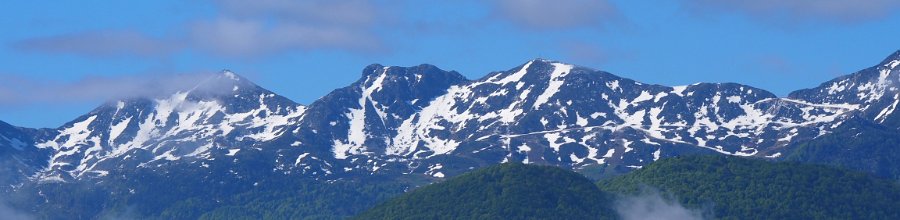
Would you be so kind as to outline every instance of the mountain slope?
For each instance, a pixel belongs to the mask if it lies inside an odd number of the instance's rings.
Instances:
[[[78,118],[60,127],[57,134],[38,144],[37,148],[48,149],[54,152],[41,177],[41,181],[63,181],[84,177],[104,177],[112,172],[190,160],[193,166],[209,166],[206,161],[232,156],[242,150],[251,150],[284,134],[288,125],[297,121],[302,117],[305,107],[262,88],[228,71],[209,77],[192,88],[186,88],[173,94],[164,94],[157,97],[141,97],[109,102]]]
[[[359,215],[354,219],[609,219],[615,216],[603,194],[587,179],[575,173],[554,167],[527,165],[515,163],[507,163],[470,172],[442,182],[420,188],[377,206]]]
[[[0,121],[0,192],[4,192],[22,184],[28,177],[33,175],[39,171],[41,167],[45,167],[51,151],[35,148],[35,136],[44,135],[50,131],[45,130],[31,129],[16,127]]]
[[[826,167],[791,163],[775,163],[753,159],[748,159],[726,156],[712,156],[698,157],[694,156],[665,159],[626,175],[600,182],[599,186],[608,192],[632,193],[644,186],[654,187],[671,194],[680,199],[681,203],[697,208],[711,208],[716,218],[735,219],[897,219],[900,215],[900,185],[889,181],[861,173]]]

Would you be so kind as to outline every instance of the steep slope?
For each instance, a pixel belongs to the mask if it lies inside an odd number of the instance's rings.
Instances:
[[[387,163],[388,159],[397,162],[387,151],[395,144],[392,139],[397,133],[404,120],[428,105],[429,101],[442,94],[452,85],[468,81],[457,72],[442,70],[432,65],[421,65],[413,67],[387,67],[375,64],[367,67],[362,71],[362,76],[358,81],[347,87],[335,90],[309,106],[305,119],[291,129],[295,132],[290,136],[286,136],[283,141],[297,144],[298,149],[284,154],[293,156],[284,160],[283,166],[297,168],[299,173],[329,176],[367,175],[380,171],[391,170],[395,173],[409,173],[407,166],[395,169],[397,163]],[[326,161],[325,167],[320,166],[322,161]],[[385,168],[386,164],[395,166]]]
[[[886,58],[879,64],[852,74],[840,77],[824,83],[814,88],[801,90],[790,93],[788,97],[818,104],[836,104],[855,107],[863,117],[888,126],[896,128],[900,127],[900,119],[894,113],[900,98],[898,88],[900,88],[900,51],[898,51]]]
[[[5,192],[11,189],[20,186],[28,177],[33,175],[38,172],[41,168],[46,166],[47,161],[51,152],[47,150],[36,148],[34,137],[50,132],[46,130],[31,129],[16,127],[0,121],[0,192]]]
[[[650,186],[672,194],[683,204],[700,209],[711,209],[716,218],[729,219],[897,219],[900,215],[900,186],[895,183],[866,174],[826,167],[793,163],[774,163],[761,160],[740,158],[729,156],[694,156],[672,158],[659,161],[632,173],[599,183],[601,189],[611,192],[632,193],[644,186]]]
[[[616,217],[604,196],[588,179],[573,172],[554,167],[527,165],[515,163],[507,163],[470,172],[442,182],[420,188],[377,206],[354,218],[357,219],[608,219]]]

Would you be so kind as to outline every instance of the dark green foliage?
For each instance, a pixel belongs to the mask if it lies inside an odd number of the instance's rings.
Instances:
[[[202,214],[199,219],[336,219],[345,218],[358,213],[370,207],[379,201],[383,201],[397,194],[402,193],[403,188],[399,185],[374,182],[363,183],[357,182],[336,182],[332,183],[309,184],[296,186],[289,190],[255,190],[235,195],[223,205]],[[171,217],[163,215],[164,219]]]
[[[21,194],[33,194],[40,191],[43,196],[30,196],[14,201],[22,210],[33,210],[39,219],[342,219],[356,214],[380,202],[399,194],[410,187],[408,182],[413,181],[399,178],[388,181],[373,178],[365,179],[347,179],[332,182],[313,179],[274,175],[256,185],[252,182],[243,182],[237,179],[227,180],[204,181],[187,178],[162,178],[158,176],[146,175],[140,180],[142,184],[133,183],[129,184],[105,184],[89,185],[74,183],[37,185],[32,189],[22,189]],[[53,202],[44,204],[45,199]]]
[[[674,195],[686,206],[696,208],[711,208],[715,217],[725,219],[900,219],[900,185],[862,173],[826,167],[793,163],[776,163],[760,160],[721,156],[694,156],[660,160],[632,173],[598,183],[601,188],[609,192],[633,193],[645,186],[653,187]]]
[[[379,205],[356,217],[356,219],[609,219],[615,217],[604,194],[587,179],[579,174],[556,167],[526,165],[515,163],[507,163],[467,173],[443,182],[423,187]]]

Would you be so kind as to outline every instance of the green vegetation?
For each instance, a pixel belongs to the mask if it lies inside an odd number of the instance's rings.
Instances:
[[[421,185],[423,180],[412,175],[362,179],[344,179],[337,181],[324,181],[280,175],[270,175],[258,182],[225,176],[209,179],[177,178],[191,175],[191,170],[174,170],[162,176],[150,171],[140,179],[115,180],[107,184],[94,185],[50,183],[25,187],[5,198],[23,210],[34,210],[38,219],[342,219],[361,213],[356,219],[612,219],[620,217],[614,209],[617,199],[642,197],[646,188],[657,189],[668,199],[672,199],[689,209],[702,211],[706,216],[724,219],[900,219],[900,187],[897,183],[860,172],[794,162],[778,162],[723,156],[688,156],[660,160],[631,173],[601,181],[595,185],[582,175],[562,168],[511,163],[484,168],[401,194],[416,185]],[[46,204],[44,199],[61,202]]]
[[[513,163],[507,163],[467,173],[440,183],[422,187],[373,208],[356,217],[356,219],[610,219],[615,217],[607,198],[590,180],[576,173],[555,167],[528,165]]]
[[[220,206],[201,215],[199,219],[336,219],[345,218],[371,207],[378,201],[383,201],[402,192],[401,186],[383,185],[376,183],[369,184],[347,183],[332,183],[330,184],[321,184],[298,187],[292,190],[252,191],[233,196],[227,205]],[[174,212],[165,212],[162,219],[182,219],[169,214]]]
[[[794,163],[774,163],[760,160],[720,156],[694,156],[660,160],[632,173],[598,183],[602,190],[626,194],[638,192],[643,187],[652,187],[673,195],[684,205],[697,209],[711,209],[715,218],[730,219],[900,219],[900,186],[892,182],[861,173],[813,165],[805,165]]]
[[[141,180],[146,184],[127,184],[81,185],[76,183],[66,184],[44,184],[28,190],[23,190],[22,194],[33,192],[42,192],[43,197],[29,196],[13,201],[25,210],[35,207],[35,216],[40,219],[340,219],[349,217],[374,206],[377,202],[386,200],[402,193],[411,186],[406,180],[399,178],[388,181],[375,179],[348,179],[330,182],[274,175],[256,185],[252,182],[233,180],[229,182],[222,180],[207,181],[184,178],[163,178],[155,176],[146,176]],[[43,203],[45,198],[52,201],[62,201],[58,203]]]

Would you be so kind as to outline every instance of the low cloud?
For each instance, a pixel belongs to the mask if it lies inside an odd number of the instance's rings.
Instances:
[[[7,206],[5,202],[1,201],[0,202],[0,219],[8,219],[23,220],[27,220],[38,219],[33,216],[33,215],[11,207]]]
[[[702,212],[688,209],[669,198],[664,197],[658,190],[647,189],[636,195],[621,196],[616,202],[615,208],[620,217],[625,220],[700,220],[704,219]]]
[[[161,95],[169,95],[179,91],[183,91],[191,89],[218,92],[231,92],[229,81],[222,80],[217,74],[206,74],[149,74],[125,76],[107,77],[94,76],[71,82],[42,79],[36,79],[19,76],[6,75],[0,76],[0,105],[9,106],[36,104],[54,104],[65,103],[98,102],[120,99],[140,97],[157,97]]]
[[[856,23],[870,21],[892,15],[894,11],[900,9],[900,1],[892,0],[774,0],[756,0],[752,1],[742,0],[683,0],[686,4],[686,8],[697,14],[716,13],[740,13],[753,19],[782,25],[787,24],[818,22]]]
[[[591,28],[600,28],[609,23],[622,19],[619,10],[607,0],[496,0],[496,9],[498,14],[504,18],[521,27],[540,30],[555,29],[582,28],[586,27]]]

